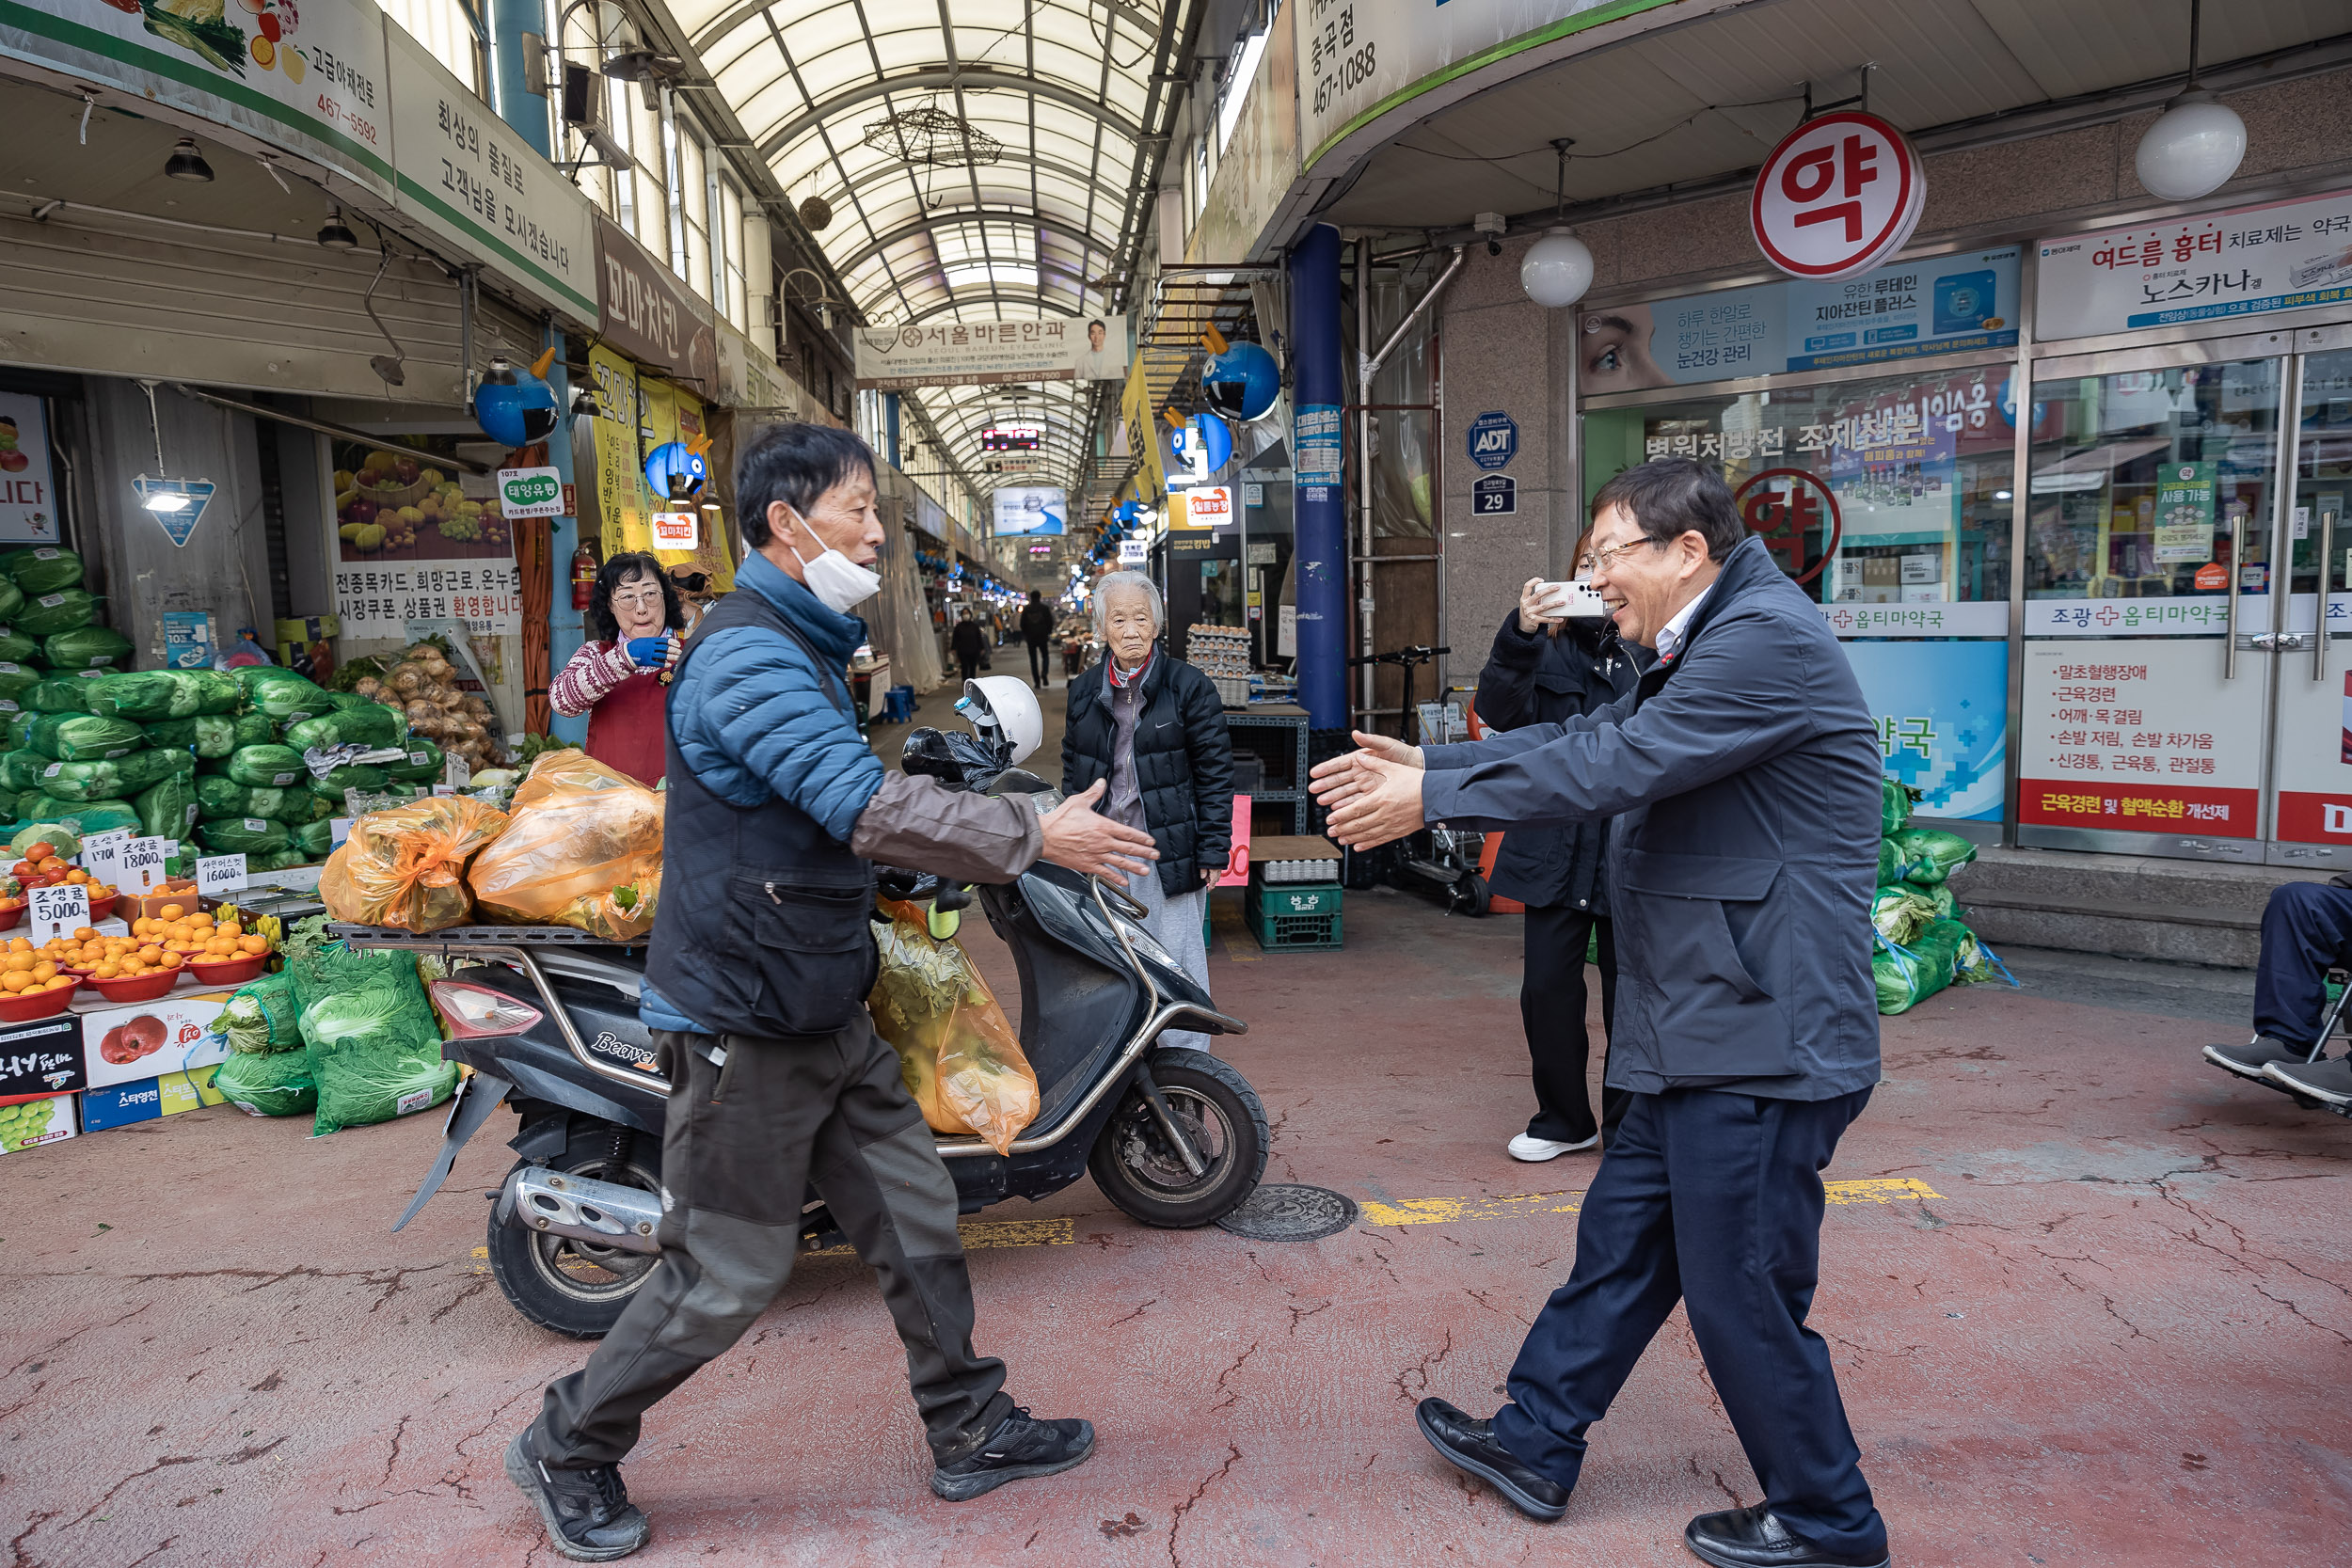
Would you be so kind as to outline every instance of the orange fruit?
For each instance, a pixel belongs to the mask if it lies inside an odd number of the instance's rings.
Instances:
[[[159,911],[160,918],[167,923],[178,920],[183,917],[186,911],[183,906],[176,903],[164,905]]]

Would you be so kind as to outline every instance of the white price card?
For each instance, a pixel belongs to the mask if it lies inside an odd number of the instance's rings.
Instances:
[[[118,829],[84,837],[80,863],[97,884],[119,886],[121,852],[135,836],[131,829]]]
[[[348,838],[353,821],[351,817],[335,817],[330,820],[331,841],[334,847],[341,847]]]
[[[120,851],[119,863],[122,879],[117,885],[121,891],[143,895],[152,892],[166,880],[165,864],[167,855],[167,841],[159,837],[133,838]]]
[[[87,890],[82,885],[70,883],[28,889],[30,930],[27,934],[37,946],[89,925]]]
[[[213,897],[246,889],[248,885],[247,858],[244,852],[198,858],[196,864],[199,895],[202,896]]]

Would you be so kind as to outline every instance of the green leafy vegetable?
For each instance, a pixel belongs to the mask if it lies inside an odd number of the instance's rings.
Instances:
[[[293,1116],[316,1111],[320,1098],[308,1055],[297,1051],[274,1053],[234,1053],[215,1071],[214,1085],[229,1101],[256,1114],[272,1117]]]
[[[132,643],[119,633],[104,626],[87,626],[48,635],[41,643],[43,659],[55,670],[69,671],[120,668],[127,664],[135,651]]]
[[[99,599],[79,587],[28,597],[28,601],[10,620],[15,630],[44,640],[54,635],[88,626],[95,618]]]
[[[84,761],[111,760],[146,748],[148,739],[139,725],[126,720],[89,714],[42,714],[29,728],[28,747],[56,761]]]
[[[309,776],[299,751],[285,745],[258,744],[241,747],[228,758],[225,771],[230,780],[248,785],[284,788],[300,783]]]

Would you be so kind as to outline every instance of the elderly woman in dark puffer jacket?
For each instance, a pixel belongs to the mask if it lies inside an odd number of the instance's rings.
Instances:
[[[1096,630],[1107,650],[1104,659],[1069,683],[1061,789],[1073,796],[1101,779],[1109,781],[1101,813],[1151,833],[1161,859],[1128,889],[1150,911],[1145,928],[1208,990],[1203,927],[1206,890],[1226,869],[1232,838],[1232,752],[1220,700],[1209,677],[1154,646],[1167,620],[1161,595],[1148,575],[1116,571],[1100,579],[1092,600]],[[1171,1044],[1207,1050],[1208,1036],[1172,1030],[1163,1037]]]

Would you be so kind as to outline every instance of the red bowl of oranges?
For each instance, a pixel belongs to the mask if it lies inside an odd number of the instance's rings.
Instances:
[[[79,984],[71,976],[58,976],[61,983],[45,985],[13,993],[0,994],[0,1023],[24,1023],[59,1015],[66,1011],[77,994]]]
[[[0,1021],[23,1022],[61,1012],[72,1000],[77,979],[67,972],[59,955],[35,950],[29,939],[20,937],[8,940],[5,953],[0,951],[0,1004],[24,999],[29,1005],[61,997],[54,1007],[32,1006],[30,1010],[0,1011]]]

